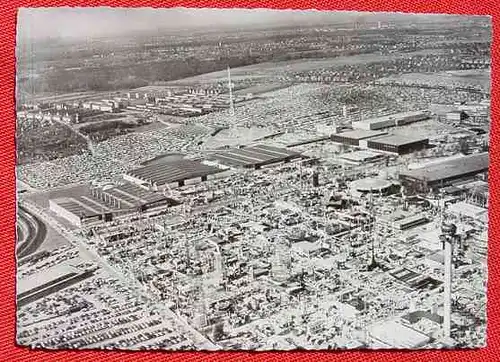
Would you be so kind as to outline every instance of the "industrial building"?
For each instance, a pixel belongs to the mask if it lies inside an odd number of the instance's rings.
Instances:
[[[462,121],[468,119],[469,117],[467,113],[463,111],[451,111],[446,114],[446,119],[449,121]]]
[[[51,199],[49,201],[49,207],[52,212],[79,227],[83,226],[84,224],[102,221],[111,221],[113,218],[113,214],[114,210],[108,207],[104,204],[85,196],[81,196],[79,197],[67,197]]]
[[[422,215],[415,215],[399,220],[395,221],[394,226],[399,230],[405,230],[428,223],[430,221],[429,220],[426,216]]]
[[[130,183],[126,183],[110,188],[94,188],[85,190],[82,194],[76,194],[69,197],[54,198],[49,200],[49,207],[51,211],[75,225],[80,226],[91,223],[112,221],[116,217],[130,214],[136,212],[140,212],[161,207],[166,207],[177,205],[178,201],[161,193],[153,192]]]
[[[384,154],[373,152],[366,150],[361,150],[342,154],[340,157],[342,161],[348,164],[359,165],[380,161],[385,159],[386,157]]]
[[[302,158],[300,153],[281,148],[264,145],[257,145],[255,146],[231,149],[218,152],[212,155],[213,159],[223,165],[241,168],[253,168],[258,169],[265,166],[274,165],[281,163],[285,163],[294,160]]]
[[[375,138],[371,138],[366,141],[367,148],[386,152],[395,153],[400,155],[405,154],[424,149],[428,146],[429,142],[428,138],[413,137],[409,136],[391,135],[384,136]]]
[[[132,170],[122,176],[125,180],[145,188],[151,189],[155,191],[160,191],[166,188],[174,188],[205,181],[216,176],[214,175],[223,173],[224,169],[217,167],[207,165],[197,161],[186,159],[183,159],[149,165]]]
[[[131,183],[127,183],[115,187],[104,189],[99,188],[91,189],[91,193],[94,198],[103,202],[113,207],[123,210],[127,209],[141,211],[145,211],[153,208],[165,206],[172,206],[178,204],[178,202],[172,198],[166,196],[161,193],[156,192],[152,192]]]
[[[461,217],[468,217],[485,223],[486,225],[488,218],[488,209],[484,208],[465,202],[459,202],[452,204],[448,207],[448,211]]]
[[[384,132],[358,129],[355,130],[334,134],[331,137],[331,141],[341,143],[345,145],[356,146],[362,146],[360,141],[387,134]]]
[[[489,154],[486,152],[466,156],[432,164],[421,168],[401,172],[399,178],[406,189],[418,192],[425,192],[430,188],[442,187],[447,186],[453,182],[458,180],[470,178],[488,171],[489,163]]]
[[[392,127],[400,126],[428,119],[430,116],[427,111],[415,111],[413,112],[404,112],[380,117],[368,119],[361,121],[352,123],[352,127],[355,129],[370,130],[377,130]]]

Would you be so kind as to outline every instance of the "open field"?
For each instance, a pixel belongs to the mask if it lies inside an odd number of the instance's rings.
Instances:
[[[432,54],[437,55],[442,52],[438,50],[423,50],[419,51],[406,53],[395,53],[387,55],[378,53],[347,56],[341,56],[333,58],[315,59],[307,59],[277,62],[269,62],[252,65],[231,69],[231,77],[235,82],[240,76],[244,79],[252,79],[256,77],[272,77],[284,72],[303,72],[322,69],[323,68],[333,68],[338,66],[367,64],[402,59],[408,59],[415,56]],[[170,85],[218,82],[226,81],[227,75],[227,70],[224,70],[182,79],[183,80],[169,82]]]
[[[491,72],[489,69],[474,70],[461,70],[447,71],[435,73],[408,73],[386,77],[378,80],[379,83],[392,82],[407,84],[417,84],[433,86],[456,87],[473,87],[482,89],[489,93]]]
[[[22,101],[24,98],[26,102],[37,102],[41,103],[50,102],[64,102],[79,101],[93,99],[97,99],[101,97],[108,97],[111,95],[119,93],[115,91],[113,92],[102,92],[89,91],[85,92],[68,93],[58,94],[53,94],[31,95],[23,93],[18,101]]]

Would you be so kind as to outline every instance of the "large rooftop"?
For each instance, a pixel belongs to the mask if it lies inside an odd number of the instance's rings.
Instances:
[[[69,212],[80,217],[90,217],[103,214],[104,212],[108,212],[113,211],[103,203],[96,200],[89,196],[83,195],[78,197],[67,197],[51,199],[51,201],[55,203]]]
[[[400,176],[409,178],[408,177],[423,181],[432,182],[448,179],[457,178],[463,175],[484,172],[488,170],[489,164],[489,153],[481,153],[462,157],[430,165],[426,167],[401,172]]]
[[[223,171],[219,168],[206,165],[198,161],[183,159],[169,162],[148,165],[128,172],[128,175],[135,177],[146,182],[150,182],[157,185],[162,185],[177,182],[210,175]]]
[[[120,203],[120,208],[131,208],[135,207],[154,203],[159,202],[166,199],[164,195],[160,193],[156,193],[135,185],[131,183],[127,183],[108,189],[104,190],[100,190],[99,189],[100,193],[109,195]]]
[[[221,163],[229,166],[244,167],[248,167],[261,166],[298,158],[300,158],[300,153],[281,148],[265,145],[257,145],[242,148],[238,148],[221,151],[213,154],[213,158]]]
[[[396,146],[401,146],[409,144],[411,144],[419,142],[428,142],[428,138],[424,138],[416,136],[405,136],[399,135],[393,134],[395,135],[388,135],[375,138],[368,140],[371,142],[381,143],[384,144]]]
[[[350,161],[357,162],[369,161],[387,157],[383,154],[374,152],[366,150],[358,150],[360,151],[356,151],[343,154],[341,156],[342,159]]]
[[[393,120],[402,120],[407,118],[416,117],[420,117],[418,116],[424,117],[428,116],[428,113],[424,111],[411,111],[407,112],[403,112],[372,118],[363,120],[355,123],[367,123],[365,124],[383,122]]]
[[[355,130],[349,131],[335,134],[332,136],[342,137],[352,139],[359,140],[381,136],[387,134],[385,133],[387,132],[370,130],[357,129]]]

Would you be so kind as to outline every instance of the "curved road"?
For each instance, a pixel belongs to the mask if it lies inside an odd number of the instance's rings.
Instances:
[[[18,210],[18,221],[17,226],[18,238],[18,242],[21,241],[21,244],[17,246],[17,257],[22,258],[34,253],[39,248],[46,238],[47,232],[46,225],[38,218],[19,205]]]

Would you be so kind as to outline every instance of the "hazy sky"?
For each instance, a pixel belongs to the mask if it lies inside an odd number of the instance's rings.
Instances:
[[[93,7],[81,8],[61,7],[59,8],[24,8],[19,10],[18,17],[18,38],[23,39],[31,38],[35,39],[51,37],[58,38],[91,37],[130,33],[137,31],[150,31],[170,29],[178,29],[218,25],[227,26],[233,25],[238,26],[257,24],[313,24],[317,23],[350,21],[355,17],[369,14],[370,13],[307,11],[284,11],[264,9],[196,9],[177,8],[165,9],[141,8],[97,8]],[[429,17],[424,14],[420,17]]]
[[[299,23],[303,24],[314,23],[331,20],[352,18],[354,13],[343,12],[295,11],[282,11],[263,9],[189,9],[181,8],[163,9],[141,8],[73,8],[67,7],[65,8],[28,8],[20,9],[18,15],[18,37],[23,38],[68,37],[89,37],[127,33],[135,31],[174,29],[219,25],[226,26],[231,25],[240,26],[263,23]]]

